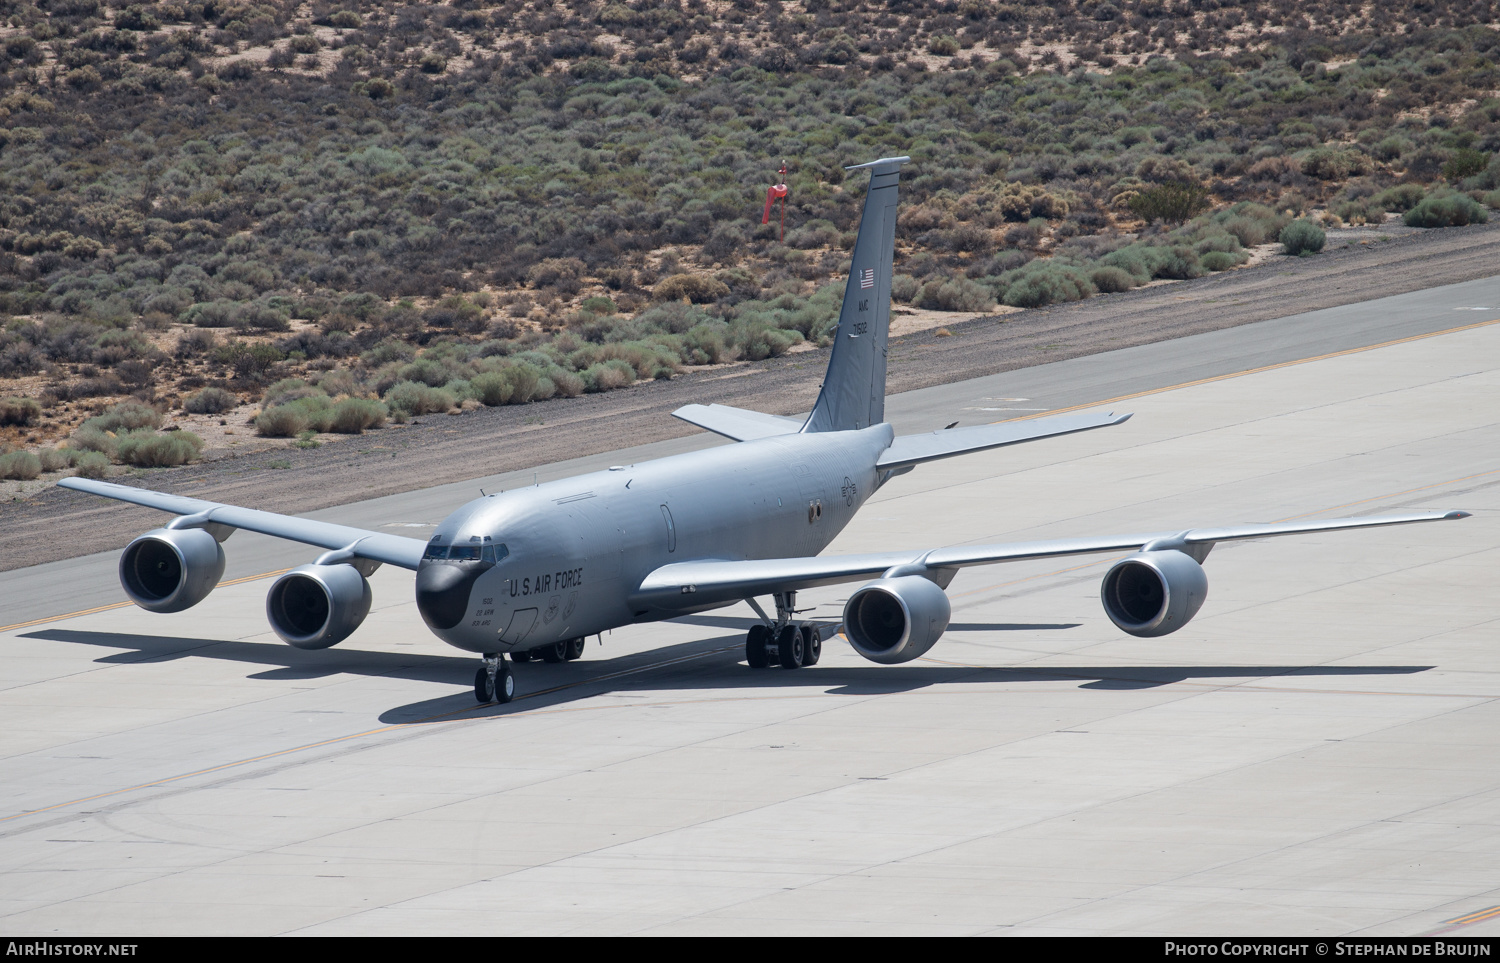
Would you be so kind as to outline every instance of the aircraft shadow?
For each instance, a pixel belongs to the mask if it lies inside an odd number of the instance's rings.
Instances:
[[[583,661],[560,664],[530,663],[514,667],[520,696],[508,705],[476,706],[469,684],[479,660],[461,655],[377,652],[354,649],[301,650],[280,643],[231,641],[47,628],[22,637],[126,650],[99,657],[98,663],[136,664],[202,657],[262,668],[247,677],[260,680],[314,679],[340,674],[395,678],[459,686],[450,694],[386,709],[378,718],[384,724],[412,723],[461,714],[474,717],[529,711],[569,703],[615,691],[733,690],[748,693],[779,689],[806,691],[815,688],[834,695],[873,695],[912,691],[941,683],[1071,682],[1086,690],[1120,690],[1152,688],[1195,679],[1245,679],[1271,677],[1341,677],[1408,675],[1433,669],[1430,665],[1356,666],[1249,665],[1060,667],[948,665],[918,662],[895,665],[819,666],[795,672],[777,668],[750,670],[743,663],[742,638],[738,634],[676,644],[650,650],[600,658],[593,647]]]
[[[1079,627],[1080,623],[950,623],[946,631],[1032,631],[1061,630]],[[667,620],[673,623],[697,625],[707,627],[747,630],[760,620],[750,617],[735,617],[692,615]],[[813,619],[825,639],[835,634],[841,623]]]

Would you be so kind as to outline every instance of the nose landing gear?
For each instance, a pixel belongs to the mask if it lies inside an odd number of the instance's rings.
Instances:
[[[765,622],[752,626],[746,635],[746,660],[751,668],[764,668],[774,663],[784,668],[791,669],[816,665],[821,656],[821,639],[818,627],[810,623],[796,623],[791,621],[794,612],[795,592],[776,594],[777,617],[774,623],[761,612]],[[753,600],[749,600],[759,613],[759,607]]]
[[[499,654],[488,653],[483,656],[484,664],[477,672],[475,678],[475,697],[480,704],[496,703],[501,704],[509,703],[514,697],[516,689],[515,679],[508,664]]]

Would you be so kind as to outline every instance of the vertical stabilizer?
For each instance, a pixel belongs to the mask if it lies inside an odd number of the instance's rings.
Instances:
[[[847,169],[871,169],[871,179],[857,237],[834,345],[822,390],[803,431],[816,432],[862,429],[883,421],[894,236],[897,211],[897,186],[901,165],[911,158],[903,156],[883,159]]]

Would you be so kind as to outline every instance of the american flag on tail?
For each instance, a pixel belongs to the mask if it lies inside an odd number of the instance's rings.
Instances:
[[[875,269],[864,269],[859,275],[860,285],[861,289],[868,289],[873,287],[875,283]]]

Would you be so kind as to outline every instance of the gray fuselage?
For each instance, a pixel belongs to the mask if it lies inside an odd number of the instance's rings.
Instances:
[[[817,555],[835,538],[878,485],[877,460],[893,439],[892,427],[881,423],[863,430],[792,434],[741,443],[598,472],[476,499],[451,514],[438,527],[416,577],[418,607],[431,630],[450,645],[480,653],[524,650],[633,623],[677,616],[692,608],[661,609],[631,602],[631,595],[649,573],[666,564],[700,559],[737,560]]]

